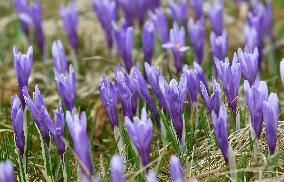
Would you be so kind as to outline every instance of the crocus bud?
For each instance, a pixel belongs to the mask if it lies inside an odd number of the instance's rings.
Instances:
[[[255,28],[248,25],[246,25],[244,31],[244,40],[245,46],[248,52],[253,52],[256,46],[259,50],[260,46],[260,41],[262,40],[259,40],[259,36],[257,30]]]
[[[220,79],[224,89],[226,97],[227,97],[229,106],[233,112],[234,118],[236,122],[237,110],[237,104],[238,92],[240,84],[241,76],[241,70],[240,65],[238,62],[237,54],[235,52],[234,57],[231,66],[230,65],[229,60],[227,57],[224,62],[216,58],[215,59],[214,58],[217,71],[217,74]]]
[[[69,40],[70,44],[71,45],[73,49],[77,51],[78,47],[78,40],[77,36],[78,24],[78,12],[77,7],[74,0],[71,0],[69,4],[65,6],[63,4],[60,8],[60,14],[64,28],[65,31]]]
[[[68,70],[67,63],[67,59],[65,53],[65,51],[62,42],[59,40],[57,40],[53,42],[52,47],[52,55],[54,68],[56,69],[59,74],[63,73],[64,75]]]
[[[150,171],[147,176],[146,178],[146,182],[158,182],[157,176],[155,172],[154,171]]]
[[[218,115],[214,112],[211,113],[212,121],[213,121],[214,131],[216,138],[218,144],[221,150],[223,156],[226,162],[228,162],[229,156],[229,151],[228,132],[227,133],[228,125],[229,121],[228,120],[226,107],[227,106],[223,105],[221,107]]]
[[[103,76],[100,82],[100,89],[99,87],[101,99],[103,103],[109,119],[113,127],[116,126],[118,126],[117,111],[117,105],[118,95],[116,85],[110,81],[104,76]]]
[[[73,142],[73,144],[76,155],[80,168],[82,176],[82,178],[91,178],[93,172],[91,159],[90,152],[90,145],[89,138],[87,132],[87,120],[85,112],[81,113],[80,117],[79,118],[79,114],[74,112],[72,113],[68,111],[67,110],[66,116],[66,120],[70,135],[71,135]]]
[[[284,59],[282,59],[282,61],[280,63],[280,73],[283,86],[284,84]]]
[[[188,5],[186,0],[178,0],[178,2],[176,3],[172,0],[168,0],[170,8],[170,9],[172,16],[174,22],[180,22],[184,25],[186,25],[188,17]]]
[[[143,28],[142,37],[142,41],[144,56],[144,60],[149,63],[151,63],[153,55],[154,47],[154,25],[151,21],[148,21],[144,24]]]
[[[26,36],[27,37],[29,37],[29,29],[32,24],[32,17],[30,15],[30,10],[26,0],[14,0],[14,2],[15,8],[19,18],[20,23],[22,30]]]
[[[108,46],[111,50],[113,44],[112,31],[112,26],[111,22],[116,20],[117,13],[116,10],[116,1],[112,0],[93,0],[92,2],[93,8],[96,13],[98,19],[101,25],[104,30],[105,35],[108,45]]]
[[[251,118],[251,124],[254,134],[257,139],[259,139],[261,134],[262,128],[263,118],[262,109],[262,105],[263,101],[267,99],[268,95],[268,91],[266,82],[264,81],[260,81],[257,79],[251,87],[249,83],[246,79],[244,82],[244,90],[246,98],[246,102],[248,106],[250,112]]]
[[[22,91],[23,87],[28,87],[28,82],[30,75],[32,67],[33,61],[33,51],[32,47],[29,47],[27,53],[28,54],[23,54],[17,50],[16,46],[14,46],[13,51],[13,61],[14,67],[16,74],[18,82],[18,94],[22,104],[23,110],[25,107],[25,103]]]
[[[228,46],[228,41],[227,34],[225,31],[219,36],[217,35],[213,32],[211,32],[210,37],[210,41],[211,47],[213,58],[215,57],[221,60],[223,60],[226,56],[226,54]]]
[[[15,181],[14,177],[13,166],[11,162],[7,160],[0,163],[0,181],[3,182],[1,181],[6,182],[13,182]]]
[[[163,43],[163,48],[167,49],[171,49],[174,59],[174,61],[177,72],[180,72],[182,67],[181,67],[183,62],[184,54],[189,48],[190,47],[185,46],[185,31],[183,27],[179,28],[177,23],[175,23],[173,29],[171,29],[170,34],[170,39],[168,43],[164,44]]]
[[[202,81],[200,81],[200,91],[207,108],[210,113],[214,112],[218,115],[220,108],[220,92],[221,94],[220,86],[217,82],[213,76],[212,81],[213,92],[211,96],[209,96],[209,91],[206,87]]]
[[[44,102],[43,97],[39,89],[38,85],[35,86],[35,90],[33,93],[33,101],[30,97],[28,92],[28,88],[26,87],[23,88],[23,95],[28,108],[31,112],[33,118],[39,130],[41,130],[43,137],[43,138],[48,146],[49,145],[49,141],[50,133],[47,124],[43,115],[44,111],[46,110]]]
[[[256,47],[252,53],[251,53],[246,50],[244,52],[240,49],[238,49],[238,60],[240,63],[242,75],[244,79],[249,81],[250,85],[253,85],[256,79],[258,71],[258,56],[259,58],[258,50]]]
[[[277,138],[278,116],[279,118],[279,101],[278,97],[276,93],[271,93],[268,98],[268,100],[264,101],[262,106],[263,118],[265,123],[266,129],[266,139],[269,149],[270,155],[274,154],[276,148]]]
[[[64,103],[67,109],[67,110],[72,111],[72,110],[75,106],[76,88],[76,77],[75,72],[71,64],[69,67],[69,75],[59,74],[56,69],[54,69],[55,79],[58,91],[63,100]],[[68,75],[69,77],[69,78],[67,77]]]
[[[190,37],[193,49],[195,54],[195,58],[198,63],[200,64],[202,63],[203,55],[203,49],[205,41],[205,33],[204,20],[205,19],[201,18],[194,23],[194,20],[192,19],[189,20],[188,26],[188,30]]]
[[[158,36],[163,44],[167,43],[169,38],[169,30],[168,25],[167,18],[163,9],[164,8],[157,8],[159,9],[155,9],[153,13],[150,13],[150,15],[151,19],[154,24],[155,30]]]
[[[190,1],[193,11],[194,11],[194,15],[195,19],[199,19],[203,17],[203,0],[192,0]]]
[[[150,108],[154,115],[158,126],[160,127],[160,120],[158,111],[155,103],[148,89],[148,86],[143,76],[138,67],[133,67],[130,75],[132,80],[135,85],[135,87],[141,97],[145,100],[148,107]]]
[[[163,93],[167,106],[167,108],[169,112],[177,135],[180,141],[181,142],[182,142],[183,134],[183,112],[185,99],[186,95],[187,85],[187,80],[185,75],[182,75],[180,79],[180,83],[179,83],[175,80],[174,79],[170,81],[169,85],[164,78],[160,76],[159,79],[159,85],[162,93]]]
[[[21,102],[18,96],[12,96],[11,99],[11,111],[12,125],[14,130],[15,142],[16,146],[18,149],[21,155],[22,156],[23,156],[25,147],[25,136],[23,126],[24,128],[24,119],[22,107]]]
[[[163,75],[160,72],[159,68],[158,68],[153,65],[151,66],[147,63],[145,63],[145,70],[148,82],[149,82],[159,102],[160,106],[164,109],[166,109],[167,106],[166,105],[165,99],[160,89],[159,84],[159,77]]]
[[[193,62],[193,67],[197,74],[198,78],[205,86],[208,91],[208,83],[207,78],[203,70],[200,65],[196,62]]]
[[[125,67],[129,73],[132,66],[132,55],[133,43],[134,31],[133,27],[127,27],[126,24],[125,20],[122,20],[121,23],[121,28],[119,29],[113,21],[112,27],[113,25],[113,31],[114,39],[116,46],[117,50],[119,54],[123,60]]]
[[[133,119],[133,123],[126,115],[125,119],[125,123],[128,134],[132,142],[135,146],[138,152],[143,165],[146,166],[150,161],[150,156],[151,144],[152,140],[153,128],[152,121],[148,118],[147,113],[145,108],[143,108],[141,114],[141,119],[139,119],[136,115]]]
[[[223,31],[223,9],[222,2],[221,0],[217,0],[215,4],[210,8],[208,12],[209,14],[209,18],[211,25],[211,27],[213,31],[216,35],[217,36],[221,36]]]
[[[118,4],[118,5],[123,11],[127,26],[132,26],[134,25],[134,21],[136,12],[135,13],[136,7],[135,8],[136,4],[135,6],[136,1],[128,0],[117,0]]]
[[[170,158],[170,168],[171,178],[173,182],[185,182],[185,179],[183,169],[178,158],[174,155],[173,154]]]
[[[114,182],[126,182],[124,175],[124,168],[123,161],[120,155],[114,155],[111,160],[110,168],[111,172],[111,181]]]

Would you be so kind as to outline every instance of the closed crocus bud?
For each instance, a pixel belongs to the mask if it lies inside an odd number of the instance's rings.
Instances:
[[[118,126],[117,111],[117,105],[118,95],[116,85],[107,79],[106,76],[103,76],[100,82],[100,89],[99,87],[101,99],[103,103],[109,119],[113,127],[116,126]]]
[[[208,83],[207,78],[203,70],[200,65],[196,62],[193,62],[193,67],[196,72],[199,79],[205,86],[208,91]]]
[[[59,74],[63,73],[64,74],[67,72],[68,68],[67,63],[67,59],[66,57],[64,48],[62,42],[59,40],[57,40],[53,42],[52,47],[52,56],[54,68],[56,69]]]
[[[23,110],[25,107],[25,103],[22,91],[23,87],[28,87],[28,82],[30,75],[32,67],[33,61],[33,51],[32,47],[29,47],[27,53],[28,54],[23,54],[17,50],[16,46],[14,46],[13,51],[13,61],[14,67],[16,74],[18,82],[18,94],[22,104]]]
[[[195,54],[195,58],[198,63],[200,64],[202,63],[203,55],[203,49],[205,41],[205,33],[204,20],[205,19],[201,18],[194,23],[194,20],[192,19],[189,20],[188,26],[188,30],[190,37],[193,49]]]
[[[185,46],[185,31],[183,27],[179,28],[177,23],[175,23],[173,29],[171,29],[170,34],[170,39],[168,43],[164,44],[163,43],[163,48],[167,49],[171,49],[174,58],[174,62],[177,72],[180,72],[182,68],[182,66],[181,68],[183,62],[184,54],[189,48],[190,47]]]
[[[124,175],[124,168],[123,161],[120,155],[114,155],[111,160],[110,168],[111,172],[111,181],[114,182],[126,182]]]
[[[221,60],[223,60],[226,56],[228,45],[228,40],[227,33],[225,31],[219,36],[218,36],[213,32],[211,32],[210,37],[210,41],[211,47],[213,58],[215,57]]]
[[[266,139],[269,149],[270,155],[274,154],[276,148],[277,138],[277,131],[279,112],[279,101],[278,97],[276,93],[271,93],[268,98],[268,100],[264,101],[262,106],[263,118],[265,123],[266,131]]]
[[[156,172],[150,171],[147,176],[146,178],[146,182],[158,182],[158,181],[157,177]]]
[[[203,0],[192,0],[190,1],[193,11],[194,9],[194,15],[195,19],[199,19],[203,17]]]
[[[151,21],[147,21],[144,25],[143,27],[142,38],[142,43],[143,47],[144,57],[145,62],[151,63],[153,55],[154,47],[154,25]]]
[[[166,16],[163,8],[157,8],[159,9],[155,9],[153,13],[150,12],[150,16],[152,21],[154,24],[155,29],[156,33],[160,39],[163,44],[167,43],[169,38],[169,30],[168,25],[167,18]]]
[[[69,4],[65,6],[63,4],[60,8],[60,15],[62,20],[63,26],[69,40],[70,44],[71,45],[73,49],[77,51],[78,47],[78,40],[77,36],[78,24],[78,12],[75,1],[73,0],[71,0]]]
[[[14,96],[12,97],[11,98],[11,112],[12,124],[14,131],[15,140],[16,146],[18,149],[20,153],[21,157],[23,156],[25,147],[25,136],[23,126],[24,128],[24,119],[22,107],[21,102],[18,96]]]
[[[267,99],[268,95],[268,91],[266,82],[264,81],[260,81],[257,79],[251,87],[249,83],[246,79],[244,82],[244,90],[246,98],[246,102],[248,106],[250,112],[251,118],[251,124],[254,134],[254,136],[258,139],[259,139],[261,134],[262,128],[263,118],[262,109],[262,105],[263,101]]]
[[[200,90],[200,81],[196,71],[197,70],[191,69],[190,70],[186,64],[183,68],[183,74],[186,76],[187,80],[187,87],[188,97],[189,109],[191,110],[192,105],[197,101],[197,97]]]
[[[223,9],[222,2],[221,0],[217,0],[215,4],[210,8],[208,12],[209,14],[209,18],[211,25],[211,27],[213,31],[216,35],[217,36],[221,36],[223,31]]]
[[[160,127],[160,120],[158,111],[155,103],[148,89],[148,86],[142,74],[137,66],[132,68],[131,73],[130,75],[132,80],[135,85],[136,89],[141,97],[145,100],[148,107],[150,108],[154,115],[158,126]]]
[[[0,181],[3,182],[13,182],[15,181],[14,176],[13,166],[11,162],[7,160],[6,161],[2,161],[0,164]]]
[[[117,0],[118,4],[118,5],[123,11],[127,26],[133,26],[134,24],[134,20],[136,13],[135,11],[136,9],[135,5],[136,1],[128,0]]]
[[[182,142],[183,136],[183,114],[184,104],[186,96],[187,86],[187,80],[185,75],[182,75],[180,79],[180,83],[179,83],[175,80],[174,79],[170,81],[169,85],[164,78],[160,76],[159,79],[159,85],[162,92],[164,96],[167,106],[169,112],[177,135],[180,141],[181,142]]]
[[[165,99],[160,89],[159,84],[159,77],[163,75],[160,72],[159,68],[158,68],[153,65],[151,66],[147,63],[145,63],[145,70],[148,82],[149,82],[159,102],[160,106],[164,109],[166,109],[167,105],[166,104]]]
[[[224,89],[226,97],[227,97],[229,106],[233,112],[234,118],[236,122],[237,110],[237,104],[238,92],[240,84],[241,76],[241,70],[240,65],[238,62],[237,54],[235,52],[233,60],[231,66],[227,57],[224,62],[216,58],[215,59],[214,58],[217,71],[217,74],[220,79]]]
[[[280,73],[283,86],[284,84],[284,59],[282,59],[282,61],[280,63]]]
[[[120,29],[118,28],[114,22],[113,23],[113,31],[114,39],[116,46],[117,50],[119,54],[123,60],[125,67],[129,73],[132,66],[132,55],[133,43],[134,31],[133,27],[127,27],[126,24],[125,20],[122,20]]]
[[[223,156],[226,162],[228,162],[229,157],[229,153],[227,152],[230,152],[229,148],[228,135],[227,128],[228,130],[228,125],[229,121],[228,120],[226,107],[227,106],[223,105],[221,107],[218,115],[214,112],[211,113],[211,115],[213,123],[215,136],[218,144],[221,150]]]
[[[89,138],[87,132],[87,120],[85,112],[83,112],[79,117],[79,114],[75,112],[71,113],[72,112],[67,111],[66,116],[66,120],[70,135],[71,135],[73,142],[73,144],[77,159],[80,167],[82,178],[84,178],[91,179],[92,173],[93,172],[91,159],[90,152],[90,145]]]
[[[259,40],[259,36],[257,30],[255,28],[248,25],[246,25],[244,31],[244,40],[245,46],[248,52],[253,52],[256,46],[259,50],[260,46],[260,41],[262,40]]]
[[[200,91],[207,108],[210,113],[214,112],[218,115],[220,108],[220,97],[221,91],[220,86],[217,82],[213,76],[212,81],[213,92],[211,96],[209,96],[209,91],[206,87],[202,81],[200,81]]]
[[[46,123],[43,114],[45,111],[46,110],[44,102],[43,97],[39,89],[38,85],[35,86],[35,90],[33,93],[33,100],[30,98],[27,87],[24,87],[23,90],[23,95],[28,108],[31,112],[33,118],[39,130],[42,132],[43,138],[48,146],[49,144],[50,133],[47,124],[49,123]]]
[[[173,182],[185,182],[185,179],[183,169],[177,156],[173,155],[170,158],[170,168],[171,178]]]
[[[259,58],[258,50],[256,47],[252,53],[246,50],[243,53],[242,49],[238,49],[238,61],[240,62],[241,70],[242,75],[245,80],[249,80],[247,81],[251,84],[249,85],[253,85],[256,79],[258,71],[258,56]]]
[[[58,73],[56,69],[54,69],[55,79],[58,91],[63,100],[64,103],[67,109],[67,110],[72,111],[72,110],[75,106],[76,88],[76,74],[71,64],[69,67],[69,75],[60,74]],[[68,77],[69,76],[69,79]]]
[[[112,31],[112,26],[111,22],[116,20],[117,13],[116,6],[116,1],[112,0],[92,0],[92,2],[93,8],[96,13],[98,19],[101,25],[104,30],[105,36],[107,40],[108,46],[111,50],[113,44]]]
[[[147,113],[145,108],[143,108],[141,114],[141,119],[139,119],[136,115],[133,119],[133,123],[128,117],[125,117],[125,123],[128,134],[132,142],[135,146],[138,152],[143,165],[146,166],[150,161],[150,154],[151,146],[153,131],[153,125],[150,119],[148,118]]]
[[[173,0],[168,0],[172,17],[174,22],[180,22],[184,25],[186,25],[188,18],[188,5],[186,0],[178,0],[176,4]]]
[[[30,12],[29,7],[26,0],[14,0],[14,3],[16,11],[17,12],[20,23],[22,30],[26,36],[27,37],[29,37],[29,29],[32,24],[32,18],[30,16]]]

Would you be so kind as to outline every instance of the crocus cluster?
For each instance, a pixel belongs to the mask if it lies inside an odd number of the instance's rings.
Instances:
[[[126,116],[125,119],[125,123],[128,133],[128,134],[136,148],[138,152],[143,165],[146,166],[150,161],[150,152],[152,139],[153,131],[153,126],[152,121],[148,118],[147,113],[145,108],[143,108],[141,114],[141,119],[139,119],[136,115],[133,119],[133,123],[130,118]]]
[[[6,182],[13,182],[15,181],[14,177],[13,166],[11,162],[7,160],[0,163],[0,181],[3,182],[1,181]]]

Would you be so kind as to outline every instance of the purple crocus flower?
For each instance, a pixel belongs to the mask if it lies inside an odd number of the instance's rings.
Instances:
[[[13,166],[11,162],[8,160],[4,161],[3,160],[0,164],[0,181],[3,182],[1,181],[6,182],[13,182],[15,181],[14,176]]]
[[[114,182],[126,182],[124,175],[124,171],[123,160],[120,155],[114,155],[111,160],[110,168],[111,172],[111,181]]]
[[[258,139],[259,139],[261,134],[262,128],[263,117],[262,112],[262,105],[263,101],[267,99],[268,95],[268,91],[266,82],[264,81],[260,81],[257,79],[251,87],[249,83],[246,79],[244,82],[244,90],[246,98],[246,101],[250,112],[251,118],[251,125],[254,132],[255,137]]]
[[[226,162],[228,162],[229,155],[229,151],[228,132],[227,133],[228,125],[228,120],[226,107],[227,106],[223,105],[221,107],[218,115],[214,112],[211,113],[212,121],[213,121],[214,131],[216,138],[218,144],[221,150],[223,156]]]
[[[157,177],[156,172],[152,171],[150,171],[147,176],[146,178],[146,182],[158,182],[158,181]]]
[[[79,118],[79,114],[74,112],[72,113],[68,111],[67,110],[66,116],[66,120],[70,135],[71,135],[73,142],[73,144],[76,155],[80,168],[82,176],[82,178],[91,179],[92,173],[93,172],[91,159],[90,152],[90,145],[89,138],[87,132],[87,120],[85,112],[81,113],[80,117]]]
[[[132,66],[132,55],[133,43],[134,31],[133,27],[127,27],[126,24],[125,20],[122,20],[121,23],[121,29],[118,28],[114,22],[113,25],[113,34],[117,50],[124,62],[124,64],[128,72],[129,72]]]
[[[150,161],[150,154],[153,131],[153,128],[152,121],[148,118],[147,113],[145,108],[143,108],[141,114],[141,119],[139,119],[136,115],[133,119],[133,124],[132,121],[126,115],[125,119],[125,123],[128,134],[136,148],[138,152],[141,159],[143,165],[146,166]]]
[[[225,31],[219,36],[217,35],[213,32],[211,32],[210,37],[211,51],[212,49],[213,58],[215,57],[221,60],[223,60],[225,58],[228,46],[228,40],[227,33]]]
[[[33,51],[32,47],[29,47],[27,53],[28,54],[23,54],[17,50],[16,46],[14,46],[13,51],[13,59],[14,69],[15,69],[18,82],[18,94],[22,104],[23,110],[25,107],[25,103],[22,91],[23,87],[28,87],[28,82],[30,75],[32,67],[33,61]]]
[[[226,95],[228,100],[228,103],[233,112],[234,118],[236,122],[237,110],[237,100],[241,77],[241,68],[239,63],[238,62],[237,54],[235,52],[233,59],[231,67],[229,61],[227,57],[224,62],[216,58],[215,59],[214,58],[217,71],[217,74],[221,81]]]
[[[168,42],[169,36],[169,30],[168,25],[167,18],[166,16],[163,8],[157,8],[159,9],[155,9],[153,13],[150,13],[150,15],[151,19],[154,24],[155,30],[162,43],[165,44]]]
[[[212,81],[212,85],[213,89],[212,93],[213,92],[211,96],[209,96],[209,94],[208,90],[205,85],[201,80],[200,82],[200,91],[207,108],[210,113],[215,112],[217,114],[219,113],[220,107],[220,92],[221,94],[220,86],[217,82],[213,76]]]
[[[56,146],[58,151],[62,158],[63,160],[63,156],[65,152],[65,144],[63,140],[64,136],[64,113],[62,107],[62,103],[60,100],[58,104],[58,109],[53,111],[54,113],[54,121],[53,123],[48,112],[47,111],[46,107],[43,112],[43,117],[46,124],[49,130],[55,141]]]
[[[256,79],[258,71],[258,59],[259,53],[258,55],[258,50],[256,47],[252,53],[251,53],[247,50],[244,51],[244,52],[240,49],[238,49],[238,60],[240,63],[242,75],[245,80],[248,80],[249,84],[252,85],[253,85]]]
[[[12,124],[14,131],[15,140],[16,146],[18,149],[20,153],[21,157],[23,156],[25,147],[25,136],[23,126],[24,128],[24,119],[22,107],[21,102],[18,96],[12,96],[11,99],[11,112]]]
[[[118,126],[117,111],[117,105],[118,95],[116,85],[107,79],[106,76],[103,76],[100,82],[100,89],[99,87],[101,99],[103,103],[110,121],[113,127],[116,126]]]
[[[78,40],[77,36],[78,24],[78,12],[76,4],[74,0],[71,0],[69,4],[65,6],[63,5],[61,5],[60,10],[60,14],[63,24],[64,28],[70,43],[72,47],[76,52],[78,48]]]
[[[245,26],[244,34],[244,38],[245,46],[248,51],[253,52],[253,49],[254,51],[255,47],[260,48],[260,43],[261,45],[260,41],[262,40],[259,40],[259,36],[257,30],[255,28],[248,25]]]
[[[30,97],[28,92],[28,88],[26,87],[23,88],[23,95],[26,103],[38,128],[42,132],[43,138],[48,146],[49,145],[50,133],[46,121],[45,123],[44,113],[46,109],[45,106],[44,102],[43,97],[39,89],[38,85],[35,86],[35,90],[33,93],[33,101]]]
[[[187,80],[185,75],[182,75],[180,79],[180,83],[179,83],[175,80],[174,79],[170,81],[169,85],[164,78],[160,76],[159,79],[159,85],[162,93],[163,93],[167,106],[169,112],[177,135],[180,141],[181,142],[182,142],[183,134],[183,112],[185,99],[186,95],[187,85]]]
[[[284,59],[282,59],[282,61],[280,63],[280,73],[283,86],[284,84]]]
[[[277,138],[277,131],[279,112],[279,101],[278,97],[276,93],[271,93],[268,98],[268,100],[264,101],[262,106],[263,118],[265,123],[266,129],[266,140],[269,147],[269,149],[270,155],[274,154],[276,148]]]
[[[127,26],[132,26],[134,25],[134,21],[136,13],[135,11],[136,9],[136,1],[130,0],[117,0],[118,6],[123,10],[125,19],[126,21]]]
[[[56,69],[54,69],[55,79],[58,91],[63,100],[67,110],[72,111],[72,110],[75,106],[76,88],[76,76],[73,68],[71,64],[69,67],[69,75],[59,74]],[[69,78],[67,77],[68,75],[69,77]]]
[[[173,155],[170,158],[170,168],[171,178],[173,182],[185,182],[185,179],[183,169],[180,163],[180,161],[177,156]]]
[[[124,116],[127,116],[132,119],[133,118],[133,114],[136,114],[137,104],[138,94],[135,88],[133,81],[129,77],[121,68],[117,68],[115,72],[115,77],[118,95],[119,95],[121,104],[122,104],[122,108]]]
[[[148,82],[149,82],[159,102],[161,107],[164,109],[167,107],[165,99],[160,89],[159,84],[159,77],[163,75],[160,72],[159,68],[158,68],[153,65],[151,66],[147,63],[145,63],[145,70]]]
[[[19,19],[21,26],[21,27],[23,31],[27,38],[28,36],[29,38],[29,29],[32,24],[32,20],[33,21],[30,15],[29,5],[28,4],[26,0],[14,0],[15,9],[16,9]]]
[[[183,27],[179,28],[177,23],[175,23],[173,29],[171,29],[170,34],[170,39],[168,43],[164,44],[163,43],[163,48],[167,49],[171,49],[174,59],[177,72],[180,72],[182,67],[181,68],[183,61],[184,53],[190,48],[186,46],[185,45],[185,31]]]
[[[64,48],[62,42],[59,40],[57,40],[53,42],[52,47],[52,52],[53,64],[55,68],[59,74],[63,73],[64,74],[67,72],[68,68],[67,63],[67,59],[66,57]]]
[[[209,17],[211,25],[211,27],[213,31],[216,35],[217,36],[221,36],[223,31],[223,9],[222,2],[221,0],[217,0],[215,4],[210,9],[208,13],[209,13]]]
[[[208,90],[208,83],[207,78],[203,70],[200,65],[196,62],[193,62],[193,67],[195,71],[197,74],[197,76],[199,80],[200,81],[204,84],[207,90]]]
[[[112,29],[112,24],[111,22],[116,20],[117,14],[116,10],[117,12],[116,2],[113,0],[93,0],[92,2],[93,8],[96,13],[98,19],[101,25],[104,30],[106,39],[107,39],[108,46],[111,50],[113,44]]]
[[[160,127],[160,120],[158,111],[155,103],[148,89],[148,86],[142,74],[137,66],[132,68],[130,76],[131,76],[132,80],[135,85],[136,89],[141,97],[145,100],[148,107],[151,108],[152,111],[154,115],[158,126]]]
[[[201,18],[194,23],[194,20],[192,19],[189,20],[188,26],[188,30],[190,37],[193,49],[195,54],[195,58],[198,63],[200,64],[202,63],[203,55],[203,49],[205,41],[205,33],[204,20],[205,19]]]
[[[193,11],[194,9],[194,15],[195,19],[201,19],[203,16],[203,0],[192,0],[190,1]]]
[[[176,2],[173,1],[175,0],[168,0],[168,1],[170,8],[170,9],[172,16],[174,22],[180,22],[184,25],[186,25],[188,18],[188,5],[186,0],[179,0]]]
[[[142,43],[143,47],[144,57],[145,62],[151,63],[152,57],[153,57],[154,45],[155,41],[154,38],[154,25],[151,21],[147,21],[144,25],[143,27],[142,38]]]

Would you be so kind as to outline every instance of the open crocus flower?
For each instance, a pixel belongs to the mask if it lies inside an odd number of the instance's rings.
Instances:
[[[52,58],[54,67],[59,74],[63,73],[63,74],[67,73],[68,69],[67,60],[65,53],[65,51],[62,42],[59,40],[57,40],[53,42],[52,47]]]
[[[143,27],[142,38],[142,43],[144,55],[144,58],[145,62],[151,63],[153,55],[154,47],[154,29],[154,24],[150,21],[146,21]]]
[[[166,16],[163,8],[156,8],[152,14],[150,11],[150,16],[153,23],[154,23],[155,31],[158,36],[163,44],[167,43],[169,38],[169,29],[168,25],[167,18]]]
[[[133,119],[133,123],[126,115],[125,119],[125,123],[128,134],[132,142],[135,146],[138,152],[143,165],[146,166],[150,161],[150,154],[151,146],[153,131],[153,126],[152,121],[148,118],[147,113],[145,108],[143,108],[141,114],[141,119],[139,119],[136,115]]]
[[[174,59],[174,61],[177,72],[180,72],[182,67],[181,67],[183,62],[184,54],[189,48],[190,47],[185,46],[185,31],[183,27],[179,28],[177,23],[174,23],[174,26],[172,30],[171,28],[170,35],[170,39],[168,43],[164,44],[163,43],[163,48],[167,49],[171,49]]]
[[[0,181],[3,182],[13,182],[15,181],[14,176],[13,166],[11,162],[8,160],[0,162]]]
[[[170,158],[170,168],[171,178],[173,182],[185,182],[185,179],[183,169],[178,158],[174,155],[173,154]]]
[[[114,182],[126,182],[124,175],[124,169],[123,160],[121,156],[119,155],[114,155],[111,160],[110,168],[111,174],[111,181]]]
[[[213,32],[211,32],[210,37],[210,41],[211,47],[213,58],[215,58],[215,57],[221,60],[223,60],[226,56],[228,45],[228,40],[227,33],[224,31],[221,35],[217,35]]]
[[[278,97],[276,93],[271,93],[268,98],[268,99],[264,101],[262,106],[263,118],[265,123],[266,131],[266,140],[269,147],[269,149],[270,155],[274,154],[276,148],[277,138],[277,131],[279,112],[279,101]]]
[[[223,9],[222,2],[221,0],[217,0],[214,6],[208,11],[209,13],[209,17],[211,25],[211,27],[214,33],[218,36],[222,35],[223,27]]]

